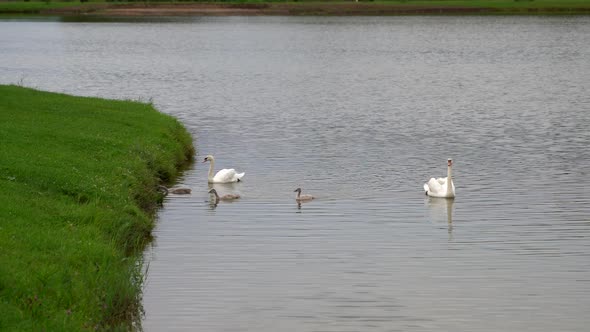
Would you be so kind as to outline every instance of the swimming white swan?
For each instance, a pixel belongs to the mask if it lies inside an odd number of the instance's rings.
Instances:
[[[221,196],[220,197],[215,189],[211,189],[207,192],[214,195],[216,200],[216,204],[221,200],[225,201],[229,201],[237,199],[241,198],[240,197],[240,195],[236,194],[228,194]]]
[[[300,202],[301,201],[309,201],[314,199],[315,197],[311,195],[305,194],[306,195],[301,195],[301,188],[297,188],[297,189],[293,191],[298,193],[296,199],[296,201]]]
[[[439,179],[432,178],[426,183],[424,185],[424,189],[427,195],[432,197],[455,198],[455,187],[452,180],[452,160],[448,158],[448,173],[446,178],[437,178]]]
[[[160,185],[159,187],[158,185],[158,189],[162,191],[164,195],[168,195],[169,193],[174,194],[180,195],[185,194],[191,194],[191,189],[189,188],[168,188],[164,186]]]
[[[210,161],[210,166],[208,176],[208,183],[229,183],[241,181],[241,179],[246,173],[238,173],[233,169],[222,169],[213,176],[214,170],[213,172],[214,166],[214,157],[211,155],[207,155],[204,159],[203,163]]]

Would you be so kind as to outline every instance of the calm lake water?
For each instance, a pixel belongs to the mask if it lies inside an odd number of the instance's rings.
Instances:
[[[169,196],[159,215],[154,244],[146,252],[149,269],[144,293],[145,331],[588,331],[590,315],[590,17],[225,17],[161,19],[150,22],[117,20],[110,22],[0,21],[0,81],[75,94],[117,98],[151,100],[162,111],[180,118],[195,137],[199,161],[179,182],[194,189],[191,196]],[[247,173],[242,184],[215,186],[220,193],[241,193],[240,201],[209,205],[206,164],[199,163],[207,153],[216,155],[216,168],[233,168]],[[455,201],[426,198],[421,185],[432,176],[446,176],[446,158],[454,158]],[[297,207],[293,191],[297,186],[319,199]]]

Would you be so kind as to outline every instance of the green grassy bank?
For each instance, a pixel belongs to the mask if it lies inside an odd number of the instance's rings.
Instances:
[[[76,2],[40,2],[35,1],[31,2],[17,1],[5,1],[0,3],[0,12],[5,13],[37,13],[44,10],[54,9],[74,6],[78,6],[82,3],[76,1]]]
[[[0,85],[0,330],[21,331],[128,330],[141,313],[141,250],[150,239],[155,208],[160,197],[156,190],[157,184],[173,180],[179,170],[191,160],[194,152],[191,137],[178,121],[157,111],[149,104],[69,96],[14,86]]]
[[[160,15],[208,15],[207,9],[214,15],[224,15],[217,11],[213,10],[216,6],[224,9],[225,15],[405,15],[428,14],[432,15],[441,14],[490,14],[503,15],[516,14],[521,15],[574,14],[590,14],[590,0],[361,0],[357,2],[353,0],[346,1],[338,0],[235,0],[201,1],[197,0],[163,1],[116,1],[94,0],[81,2],[77,1],[48,1],[31,2],[20,0],[0,0],[0,12],[5,14],[18,13],[53,15],[77,15],[84,14],[113,16],[130,15],[136,16],[151,15],[158,15],[158,7],[161,11]],[[153,8],[152,12],[122,12],[121,8]],[[208,6],[196,12],[189,10],[191,6]],[[241,11],[229,11],[228,8],[239,8]],[[169,7],[175,7],[177,11],[171,11]],[[250,13],[242,11],[244,9],[251,9]]]

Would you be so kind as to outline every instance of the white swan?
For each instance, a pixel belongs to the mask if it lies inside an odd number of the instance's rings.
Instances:
[[[303,201],[309,201],[314,199],[315,197],[311,195],[301,195],[301,188],[297,188],[297,189],[293,191],[298,193],[296,199],[296,201],[300,202]]]
[[[238,173],[233,169],[222,169],[213,176],[214,170],[213,172],[214,166],[214,157],[211,155],[207,155],[204,159],[203,163],[210,161],[210,166],[208,176],[208,183],[229,183],[241,181],[241,179],[246,173]]]
[[[426,183],[424,185],[424,189],[427,195],[432,197],[455,198],[455,187],[452,180],[452,160],[448,158],[448,173],[446,178],[437,178],[439,179],[432,178]]]

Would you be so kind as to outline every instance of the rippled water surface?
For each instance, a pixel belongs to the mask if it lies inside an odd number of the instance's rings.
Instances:
[[[225,17],[112,22],[0,21],[0,80],[75,94],[150,100],[162,111],[180,118],[195,137],[199,163],[206,154],[215,154],[217,169],[231,167],[247,172],[242,184],[215,186],[220,193],[240,193],[242,200],[213,206],[208,203],[207,164],[197,163],[179,182],[194,189],[191,196],[169,196],[160,213],[153,246],[147,250],[149,269],[144,295],[145,331],[588,331],[590,314],[590,17],[369,17],[365,18],[285,17]],[[455,201],[425,198],[421,185],[432,176],[446,176],[446,158],[454,158]],[[319,199],[297,207],[293,191],[297,186]]]

